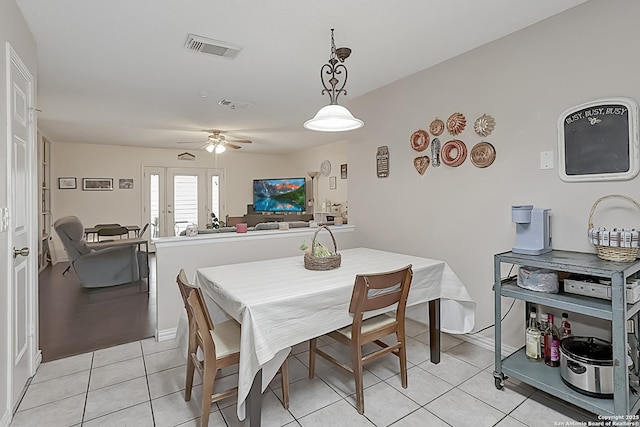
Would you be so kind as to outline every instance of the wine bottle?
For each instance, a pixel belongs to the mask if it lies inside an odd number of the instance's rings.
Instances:
[[[545,349],[544,356],[545,363],[549,366],[556,367],[560,366],[560,352],[559,348],[560,340],[560,335],[558,330],[554,323],[554,315],[548,312],[548,325],[544,335],[544,345]]]
[[[566,313],[562,313],[561,332],[561,339],[563,339],[567,337],[572,336],[571,326],[568,320],[568,314]]]
[[[540,349],[541,358],[544,359],[545,352],[544,347],[545,349],[544,342],[544,334],[548,326],[548,317],[547,313],[540,313],[540,321],[538,325],[539,330],[541,334]]]
[[[538,328],[537,321],[537,315],[535,310],[531,310],[530,317],[526,331],[526,355],[528,360],[538,362],[542,360],[541,353],[541,333]]]

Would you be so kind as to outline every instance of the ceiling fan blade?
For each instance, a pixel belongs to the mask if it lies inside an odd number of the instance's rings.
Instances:
[[[201,144],[204,142],[200,141],[178,141],[175,143],[180,144]]]
[[[227,142],[227,143],[223,144],[227,147],[235,149],[240,149],[241,147],[237,145],[233,144]]]
[[[252,143],[252,141],[250,140],[241,140],[231,139],[227,139],[227,141],[237,143]]]

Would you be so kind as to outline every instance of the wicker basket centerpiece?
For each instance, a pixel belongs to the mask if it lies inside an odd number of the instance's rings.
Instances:
[[[597,207],[601,201],[614,198],[626,200],[636,206],[640,211],[640,204],[633,199],[624,195],[612,194],[599,198],[593,205],[590,212],[588,220],[588,236],[589,240],[596,248],[598,257],[604,260],[622,262],[632,262],[636,260],[639,248],[639,232],[634,228],[618,228],[594,227],[592,220],[594,214]]]
[[[330,270],[339,267],[341,263],[341,256],[338,252],[336,242],[332,232],[327,226],[320,226],[315,232],[313,236],[311,247],[305,249],[304,260],[304,265],[306,269],[311,270],[319,270],[317,271]],[[324,229],[327,230],[331,237],[333,245],[333,252],[318,242],[316,242],[316,238],[319,232]]]

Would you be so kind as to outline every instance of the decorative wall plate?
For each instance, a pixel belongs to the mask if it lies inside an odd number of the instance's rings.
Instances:
[[[485,137],[491,134],[495,127],[495,121],[493,117],[486,114],[484,114],[475,120],[474,125],[474,129],[476,133],[480,136]]]
[[[430,158],[427,156],[420,156],[413,159],[414,166],[420,175],[423,175],[430,163]]]
[[[431,143],[431,149],[432,157],[431,155],[432,162],[431,162],[434,167],[439,167],[441,162],[440,163],[440,158],[441,144],[438,138],[434,138]]]
[[[417,130],[411,135],[410,140],[411,147],[416,151],[420,152],[425,150],[429,144],[430,138],[427,132],[423,130]]]
[[[452,167],[456,167],[460,165],[465,161],[467,154],[467,150],[466,146],[463,141],[457,140],[450,140],[443,145],[441,151],[441,159],[444,164]]]
[[[438,118],[436,118],[436,119],[432,121],[429,127],[430,132],[433,136],[437,136],[441,135],[444,130],[445,126],[444,122]]]
[[[464,115],[458,112],[456,112],[450,116],[447,120],[446,126],[448,131],[451,135],[455,136],[461,133],[464,129],[466,125],[466,119]]]
[[[475,145],[472,149],[470,155],[471,161],[476,167],[481,168],[485,168],[491,165],[494,161],[496,157],[496,153],[495,149],[492,144],[483,141]]]

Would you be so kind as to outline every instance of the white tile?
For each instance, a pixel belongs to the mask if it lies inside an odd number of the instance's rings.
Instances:
[[[10,427],[32,427],[36,426],[59,427],[66,427],[79,424],[82,420],[85,398],[85,394],[74,396],[24,411],[20,411],[16,413]]]
[[[336,367],[332,369],[325,370],[318,374],[318,376],[333,388],[343,398],[355,393],[356,390],[354,377]],[[363,384],[365,388],[369,387],[382,381],[381,379],[365,369],[363,372]],[[352,366],[350,362],[348,366]]]
[[[425,408],[446,422],[457,427],[488,427],[493,426],[505,416],[505,414],[460,390],[453,389],[426,405]]]
[[[446,352],[450,349],[464,342],[463,340],[459,338],[454,335],[444,333],[440,333],[440,338],[441,352]],[[414,338],[426,344],[430,344],[429,333],[427,330],[427,332],[415,336]]]
[[[178,391],[185,390],[186,380],[186,365],[185,365],[169,369],[149,375],[147,378],[150,392],[151,399],[155,399],[162,396],[177,392]],[[201,377],[197,371],[194,371],[193,386],[201,385],[202,381]]]
[[[424,333],[428,333],[428,325],[411,319],[405,318],[405,332],[407,336],[414,337],[420,335]]]
[[[381,382],[364,390],[364,413],[368,419],[378,426],[386,426],[406,416],[419,408],[418,404],[395,389],[385,382]],[[354,393],[345,400],[356,408],[356,397]]]
[[[272,392],[267,390],[263,395],[261,414],[261,422],[263,427],[278,427],[286,425],[294,421],[294,418],[288,410],[284,409],[278,397]],[[240,421],[237,416],[237,407],[235,404],[230,406],[225,407],[221,411],[228,426],[231,427],[241,427],[244,425],[244,421]]]
[[[201,417],[202,405],[202,386],[196,386],[193,390],[192,399],[188,402],[184,402],[184,396],[182,392],[173,393],[153,400],[151,402],[153,410],[155,422],[157,427],[173,426],[193,420]],[[220,412],[215,404],[213,404],[209,424],[211,426],[226,426]]]
[[[297,381],[302,380],[308,379],[308,367],[295,357],[288,357],[288,376],[290,384]],[[279,372],[271,381],[269,387],[274,390],[281,388],[281,376]]]
[[[93,368],[104,366],[113,363],[143,356],[140,341],[135,342],[129,343],[95,351],[94,353]]]
[[[144,402],[144,403],[137,405],[115,412],[106,415],[83,423],[83,427],[110,427],[114,426],[149,427],[153,427],[154,425],[150,402]]]
[[[299,381],[290,385],[290,401],[289,410],[296,419],[298,419],[306,415],[341,399],[340,395],[320,379],[316,377],[312,380]]]
[[[420,408],[401,419],[391,425],[391,427],[448,427],[451,425],[446,423],[430,412],[424,408]]]
[[[423,369],[454,385],[457,385],[465,381],[480,372],[480,369],[461,360],[444,353],[441,356],[441,361],[437,364],[433,364],[430,360],[419,365],[418,366]]]
[[[146,369],[148,375],[168,369],[184,365],[186,366],[186,360],[183,356],[178,348],[167,350],[150,354],[149,355],[145,354],[144,358]]]
[[[407,360],[413,364],[417,365],[426,361],[430,359],[430,346],[420,341],[413,338],[407,337],[406,340],[406,344]],[[394,356],[390,356],[398,363],[398,358]]]
[[[89,420],[123,409],[142,403],[149,400],[149,395],[147,385],[146,378],[139,378],[124,382],[88,392],[84,419]]]
[[[302,427],[323,427],[331,424],[336,425],[354,427],[376,427],[366,417],[359,414],[356,409],[344,400],[341,400],[303,417],[298,420]]]
[[[513,418],[529,426],[532,420],[536,420],[537,425],[547,425],[552,426],[559,422],[595,420],[595,416],[587,414],[577,408],[573,409],[567,405],[560,404],[560,401],[542,392],[538,391],[525,401],[509,414]]]
[[[71,374],[90,370],[93,357],[93,353],[90,352],[49,362],[43,363],[39,366],[38,370],[31,383],[36,383]]]
[[[495,427],[527,427],[527,425],[520,422],[513,418],[509,416],[507,416],[497,424],[496,423]]]
[[[68,375],[50,380],[29,385],[22,401],[19,407],[19,411],[21,411],[32,408],[76,395],[86,395],[89,379],[89,375],[90,371],[85,371]]]
[[[418,367],[409,368],[407,374],[408,385],[407,389],[402,388],[401,379],[399,375],[387,379],[386,382],[403,394],[407,396],[419,404],[424,405],[443,394],[452,389],[452,385]]]
[[[505,413],[509,413],[524,401],[533,392],[529,389],[524,389],[506,380],[503,390],[499,390],[495,388],[495,383],[493,375],[485,371],[483,371],[462,383],[458,388],[494,407]]]
[[[447,351],[448,355],[454,356],[466,362],[483,369],[495,364],[495,352],[479,347],[469,342],[465,342],[454,347]]]
[[[143,355],[147,355],[176,348],[178,348],[178,343],[175,339],[171,339],[162,341],[156,341],[155,338],[148,338],[140,342],[142,346]]]
[[[137,378],[144,377],[145,375],[145,368],[142,357],[138,357],[138,358],[126,360],[119,362],[109,364],[98,368],[94,368],[91,372],[91,378],[89,386],[89,390],[93,390]]]

